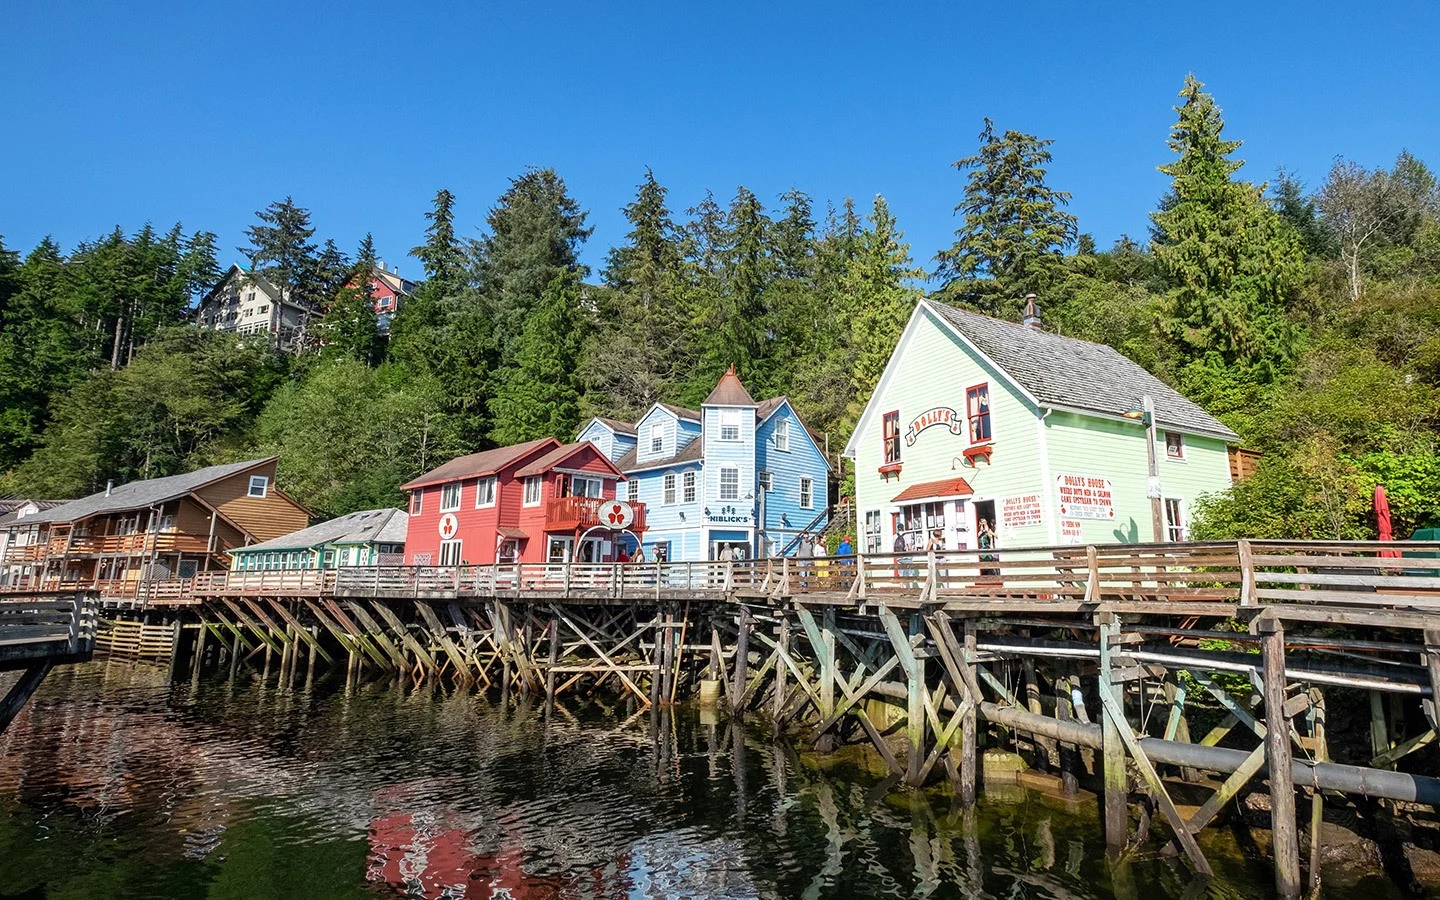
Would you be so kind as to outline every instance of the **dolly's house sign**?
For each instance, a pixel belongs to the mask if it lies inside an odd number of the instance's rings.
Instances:
[[[928,410],[918,415],[910,424],[905,436],[907,446],[913,445],[919,433],[933,426],[945,426],[953,435],[962,435],[966,421],[954,408],[937,407]]]
[[[1116,516],[1112,481],[1107,478],[1082,475],[1062,474],[1057,476],[1057,492],[1059,504],[1059,514],[1062,519],[1090,519],[1113,520]]]

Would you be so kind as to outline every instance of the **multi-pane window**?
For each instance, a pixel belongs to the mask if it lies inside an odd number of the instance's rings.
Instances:
[[[671,505],[675,503],[676,497],[676,476],[672,473],[667,473],[663,478],[662,504]]]
[[[1183,441],[1183,437],[1180,433],[1168,431],[1164,433],[1166,455],[1168,459],[1177,460],[1183,460],[1185,457],[1185,450]]]
[[[971,444],[988,442],[992,438],[988,384],[983,384],[967,389],[967,416],[969,423]]]
[[[462,486],[460,482],[452,482],[443,485],[441,491],[440,512],[446,512],[460,509]]]
[[[632,479],[627,482],[627,501],[633,504],[638,502],[640,493],[639,489],[640,485],[638,479]]]
[[[870,510],[865,512],[865,553],[881,553],[882,535],[882,520],[880,510]]]
[[[423,491],[417,489],[410,494],[410,514],[416,515],[421,512],[423,501]]]
[[[1166,525],[1166,537],[1169,542],[1183,542],[1188,540],[1188,530],[1184,516],[1183,501],[1177,498],[1166,498],[1164,502]]]
[[[254,498],[265,498],[268,488],[268,476],[252,476],[249,478],[247,496]]]
[[[812,509],[814,504],[814,488],[813,479],[808,477],[801,477],[799,481],[799,500],[801,509]]]
[[[451,566],[460,564],[461,558],[462,540],[450,540],[448,541],[442,541],[440,547],[440,560],[439,564],[443,566]]]
[[[496,477],[488,476],[480,479],[477,483],[476,504],[477,508],[493,506],[496,501]]]
[[[528,506],[540,505],[542,494],[542,486],[543,482],[541,476],[527,476],[524,481],[524,488],[523,505]]]
[[[886,465],[900,463],[901,453],[899,414],[898,410],[885,413],[882,422],[883,444],[884,451],[883,460]]]
[[[782,419],[777,422],[775,430],[775,448],[779,451],[789,451],[789,426],[790,424],[788,419]]]
[[[719,476],[719,500],[724,501],[733,501],[739,499],[739,485],[740,481],[738,467],[725,467],[720,469]]]
[[[693,503],[696,499],[696,473],[693,471],[685,471],[682,477],[682,497],[684,503]]]
[[[741,415],[739,410],[721,410],[720,415],[720,441],[739,441],[741,436]]]
[[[760,490],[768,492],[773,490],[773,474],[767,470],[760,470],[757,475],[758,483]]]
[[[602,494],[602,479],[577,476],[570,476],[570,488],[572,496],[599,498]]]
[[[653,455],[663,453],[665,437],[665,429],[663,423],[652,423],[650,427],[650,451]]]

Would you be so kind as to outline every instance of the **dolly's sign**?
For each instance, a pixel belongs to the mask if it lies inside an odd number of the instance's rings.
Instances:
[[[919,433],[933,426],[945,426],[954,435],[962,435],[966,420],[954,408],[932,408],[918,415],[909,425],[905,438],[907,445],[913,445]]]
[[[1059,503],[1059,514],[1062,518],[1114,520],[1116,515],[1112,482],[1108,478],[1080,475],[1062,474],[1057,476],[1057,491]]]

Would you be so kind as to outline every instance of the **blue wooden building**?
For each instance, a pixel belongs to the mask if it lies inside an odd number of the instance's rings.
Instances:
[[[726,548],[747,559],[760,555],[793,555],[795,539],[802,533],[813,534],[827,525],[830,469],[826,456],[785,396],[755,402],[732,367],[721,379],[698,411],[658,402],[634,425],[596,417],[581,430],[577,439],[593,441],[628,477],[621,496],[646,504],[648,528],[643,537],[645,558],[654,561],[657,551],[673,562],[717,559]]]

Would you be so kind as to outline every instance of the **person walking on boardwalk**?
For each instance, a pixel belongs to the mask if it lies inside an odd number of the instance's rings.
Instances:
[[[809,586],[808,578],[810,565],[809,561],[812,556],[813,548],[808,532],[802,532],[798,538],[795,554],[797,558],[797,567],[801,588]]]
[[[985,551],[994,549],[996,545],[996,535],[987,519],[981,518],[978,524],[978,545],[980,550]],[[979,558],[981,562],[998,562],[998,554],[982,552]],[[980,572],[982,576],[998,576],[1001,571],[997,568],[981,568]]]
[[[826,587],[829,563],[825,558],[827,554],[826,544],[823,535],[817,534],[814,539],[812,555],[815,560],[816,584],[822,588]]]

